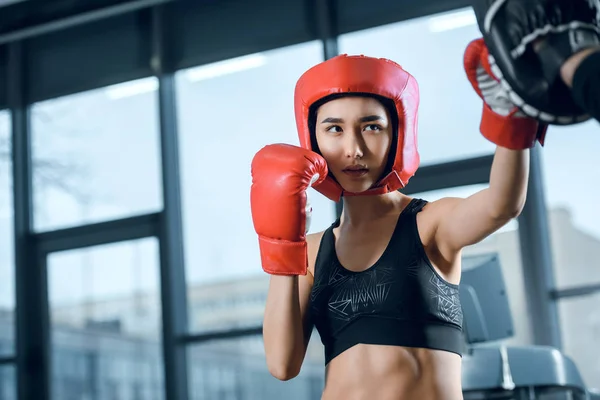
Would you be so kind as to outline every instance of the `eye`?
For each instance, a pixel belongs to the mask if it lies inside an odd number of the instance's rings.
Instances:
[[[341,127],[337,125],[333,125],[331,126],[326,128],[325,131],[327,132],[338,133],[342,131]]]
[[[375,124],[374,124],[370,124],[365,127],[365,131],[366,130],[380,131],[384,129],[379,125]]]

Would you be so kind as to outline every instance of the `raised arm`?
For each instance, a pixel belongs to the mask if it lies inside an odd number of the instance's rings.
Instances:
[[[439,223],[435,238],[444,254],[452,254],[467,246],[477,243],[493,233],[520,214],[525,203],[529,168],[529,150],[514,150],[498,147],[495,154],[490,176],[489,187],[478,192],[464,199],[452,198],[441,199],[432,206],[437,208]]]
[[[464,247],[477,243],[497,230],[519,214],[525,204],[529,171],[529,149],[535,145],[536,140],[544,141],[545,129],[537,121],[524,116],[511,102],[508,95],[492,73],[488,60],[487,50],[482,40],[471,42],[465,54],[465,68],[470,81],[478,94],[484,101],[484,106],[480,132],[497,146],[491,170],[489,187],[465,199],[447,198],[431,204],[431,208],[435,214],[437,223],[436,241],[443,254],[451,258]]]

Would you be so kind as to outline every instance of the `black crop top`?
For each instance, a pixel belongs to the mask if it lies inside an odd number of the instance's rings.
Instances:
[[[389,244],[379,260],[367,270],[355,273],[344,268],[337,258],[333,229],[339,225],[339,219],[324,232],[316,260],[314,282],[311,294],[310,315],[325,348],[325,360],[326,364],[341,353],[359,343],[400,346],[444,350],[462,355],[465,342],[462,332],[463,315],[457,285],[450,284],[439,276],[427,258],[417,230],[416,216],[426,203],[423,199],[413,199],[400,215]]]

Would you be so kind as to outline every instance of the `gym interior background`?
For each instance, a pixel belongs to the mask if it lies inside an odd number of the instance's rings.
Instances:
[[[293,111],[293,89],[298,76],[312,65],[343,52],[395,59],[417,78],[421,91],[419,147],[423,165],[405,191],[432,201],[443,196],[467,196],[487,184],[493,148],[478,132],[481,104],[464,75],[461,58],[468,41],[480,36],[467,0],[207,0],[185,1],[151,0],[3,1],[0,10],[0,297],[0,399],[276,399],[316,399],[321,394],[324,369],[321,343],[315,331],[301,375],[289,382],[278,382],[266,370],[260,332],[268,278],[262,271],[249,208],[250,160],[260,147],[275,142],[297,143]],[[545,148],[533,150],[531,181],[527,204],[521,216],[490,238],[466,250],[466,254],[499,253],[515,327],[510,345],[540,344],[559,348],[576,362],[588,387],[600,387],[600,215],[597,170],[600,130],[595,121],[579,125],[550,129]],[[311,231],[323,230],[336,218],[337,206],[312,191],[314,215]]]

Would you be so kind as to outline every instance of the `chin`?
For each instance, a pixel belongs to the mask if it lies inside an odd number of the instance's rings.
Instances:
[[[344,190],[345,191],[349,192],[358,193],[363,192],[370,189],[374,184],[374,182],[340,182],[340,184]]]

